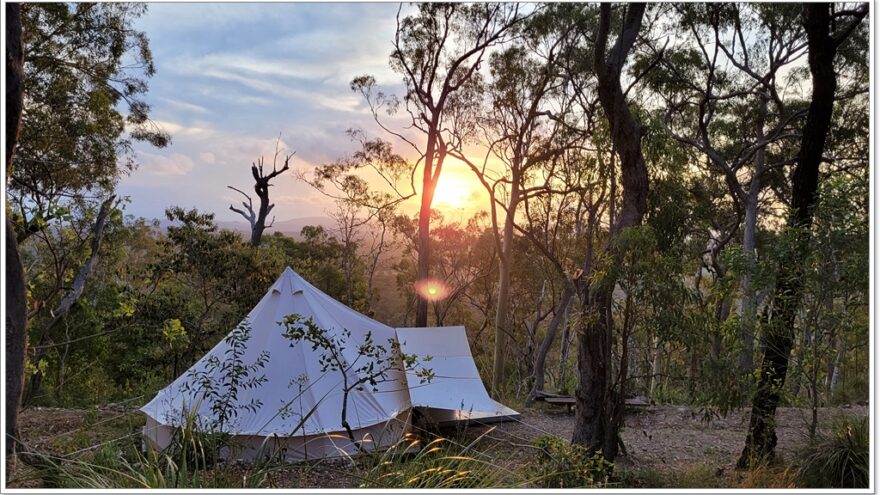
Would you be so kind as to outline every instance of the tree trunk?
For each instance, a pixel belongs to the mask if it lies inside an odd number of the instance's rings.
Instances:
[[[543,391],[545,386],[545,367],[546,357],[552,345],[557,330],[564,319],[576,290],[572,283],[567,283],[564,289],[554,317],[549,324],[544,338],[535,358],[533,381],[532,389],[526,401],[530,402],[534,400],[538,392]]]
[[[385,220],[380,217],[379,221],[381,225],[381,231],[378,245],[373,253],[371,253],[371,261],[367,275],[367,301],[370,312],[369,316],[373,316],[374,310],[373,306],[374,302],[373,293],[375,277],[377,270],[379,261],[384,251],[385,245],[385,237],[387,226]]]
[[[571,340],[571,336],[568,323],[569,315],[572,305],[571,303],[566,307],[561,324],[563,331],[561,338],[560,351],[559,370],[558,391],[561,391],[565,383],[567,364]]]
[[[761,147],[756,154],[756,165],[746,198],[743,232],[742,247],[746,262],[741,278],[740,331],[740,340],[742,347],[738,364],[740,371],[745,374],[751,373],[754,368],[754,345],[757,305],[756,301],[757,297],[756,291],[752,285],[752,281],[756,267],[756,243],[755,238],[757,226],[759,196],[762,185],[762,178],[765,165],[765,148]],[[764,139],[763,125],[765,120],[761,118],[757,124],[756,139],[760,140]],[[762,99],[762,117],[766,112],[766,99]]]
[[[259,210],[252,228],[252,233],[250,241],[252,245],[256,247],[260,245],[262,236],[266,227],[266,219],[269,213],[275,205],[270,203],[269,192],[269,183],[268,179],[262,180],[259,177],[256,179],[255,190],[260,200]]]
[[[116,197],[112,195],[102,203],[96,218],[90,256],[78,271],[71,286],[70,292],[62,299],[57,308],[52,311],[53,318],[45,326],[40,344],[42,346],[47,342],[51,331],[57,324],[66,318],[74,303],[82,296],[88,279],[96,267],[104,234],[106,223]],[[31,378],[25,403],[31,403],[34,399],[41,386],[43,377],[42,372],[37,371]],[[41,346],[34,357],[34,362],[39,363],[46,355],[46,348]]]
[[[5,394],[6,406],[5,425],[7,438],[6,452],[11,453],[19,449],[21,445],[18,427],[18,414],[22,395],[27,344],[27,301],[25,275],[20,257],[14,229],[7,209],[5,258],[6,266],[6,290],[5,299],[6,323],[5,336],[6,340],[5,359],[6,375]],[[8,181],[12,173],[12,165],[20,127],[23,105],[23,66],[24,58],[20,9],[20,4],[9,3],[5,4],[6,25],[6,92],[5,97],[6,177]]]
[[[510,334],[509,302],[510,280],[510,268],[512,252],[514,220],[520,196],[519,176],[515,168],[512,178],[511,193],[503,230],[501,251],[499,255],[499,278],[498,301],[496,310],[495,329],[495,341],[493,363],[492,394],[497,400],[504,384],[505,378],[505,352],[508,345]]]
[[[835,356],[833,364],[833,368],[831,372],[829,382],[827,394],[829,403],[830,403],[834,396],[834,394],[838,387],[840,376],[840,368],[846,354],[846,342],[844,339],[840,339],[839,349]]]
[[[527,347],[525,355],[525,374],[530,378],[534,377],[535,354],[537,346],[537,334],[541,321],[550,313],[542,314],[543,303],[546,295],[546,289],[547,281],[545,280],[542,284],[541,292],[535,306],[535,314],[534,318],[531,322],[527,321],[523,322],[527,332]]]
[[[836,42],[829,33],[831,21],[830,3],[803,4],[803,19],[808,41],[808,59],[812,80],[812,95],[795,167],[792,176],[792,200],[787,225],[787,240],[791,245],[779,261],[775,290],[764,314],[765,333],[762,344],[763,361],[756,391],[752,403],[749,429],[743,451],[737,463],[737,468],[748,468],[757,462],[773,460],[777,440],[775,429],[775,415],[785,381],[794,340],[794,323],[803,285],[803,267],[807,254],[809,234],[818,197],[819,169],[826,139],[831,123],[836,84],[834,65]]]
[[[606,57],[606,47],[611,24],[611,4],[601,4],[599,22],[594,51],[593,67],[597,77],[598,97],[610,126],[612,143],[620,158],[623,192],[622,203],[605,249],[609,256],[604,258],[612,265],[595,271],[607,273],[586,291],[582,312],[581,327],[578,339],[578,360],[579,382],[576,392],[576,417],[572,442],[587,447],[592,453],[601,451],[606,460],[613,461],[618,449],[618,433],[623,396],[615,391],[611,383],[612,325],[611,305],[616,281],[613,276],[614,266],[620,262],[620,255],[614,247],[615,239],[623,229],[639,225],[647,208],[648,174],[641,148],[643,129],[630,112],[619,80],[623,64],[638,35],[646,5],[642,3],[628,4],[621,30],[613,47]],[[625,383],[626,377],[620,376],[619,384]]]
[[[648,395],[650,399],[654,400],[654,392],[656,384],[656,380],[659,370],[661,354],[660,349],[661,345],[659,337],[655,336],[652,345],[652,356],[651,373],[648,391]]]
[[[435,174],[433,170],[437,143],[437,137],[436,132],[429,132],[427,141],[423,177],[423,184],[418,221],[418,240],[417,281],[426,280],[430,273],[430,225],[431,207],[436,183],[434,179]],[[427,327],[428,305],[426,299],[417,294],[416,301],[415,327]],[[432,122],[437,120],[436,115]]]

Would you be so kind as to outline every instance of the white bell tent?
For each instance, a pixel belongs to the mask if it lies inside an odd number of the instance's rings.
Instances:
[[[194,418],[199,426],[219,429],[233,435],[233,457],[247,461],[262,451],[281,452],[288,461],[332,457],[358,452],[342,422],[345,383],[352,384],[364,377],[357,374],[366,358],[358,355],[358,348],[369,336],[375,344],[391,349],[389,342],[399,338],[403,353],[433,356],[423,366],[431,369],[435,376],[427,385],[416,376],[396,367],[391,369],[374,385],[367,384],[351,389],[347,396],[347,421],[358,443],[365,449],[379,449],[395,444],[411,427],[411,409],[416,406],[440,423],[458,420],[488,421],[513,417],[517,413],[489,399],[470,354],[463,327],[428,329],[395,329],[367,317],[318,290],[288,267],[238,328],[229,335],[141,409],[148,416],[143,436],[151,447],[161,449],[171,444],[173,432],[187,417]],[[284,318],[294,314],[310,320],[336,342],[348,371],[326,369],[325,351],[307,341],[295,342],[285,336]],[[229,386],[232,365],[240,371],[236,386]]]

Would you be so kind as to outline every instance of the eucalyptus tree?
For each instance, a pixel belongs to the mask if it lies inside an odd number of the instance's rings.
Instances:
[[[137,166],[131,149],[134,141],[143,141],[158,147],[169,145],[170,137],[149,118],[150,106],[143,100],[148,88],[147,80],[156,73],[147,36],[134,28],[134,22],[146,12],[146,5],[121,3],[45,4],[34,3],[21,6],[25,51],[28,55],[24,64],[25,110],[20,133],[20,145],[14,161],[23,165],[14,169],[8,188],[17,240],[21,243],[52,221],[68,213],[66,205],[73,198],[99,203],[110,194],[121,177]]]
[[[666,105],[665,125],[667,132],[676,140],[700,152],[711,169],[723,177],[735,207],[742,214],[741,242],[744,259],[740,285],[739,338],[741,348],[738,363],[741,373],[751,373],[753,365],[757,294],[754,279],[756,267],[756,236],[762,191],[779,177],[779,169],[789,163],[788,156],[806,112],[797,92],[787,90],[798,85],[803,78],[802,71],[796,70],[798,63],[806,53],[806,44],[798,21],[799,7],[793,4],[695,4],[676,7],[676,46],[667,49],[652,77]]]
[[[562,86],[556,60],[559,56],[568,33],[552,29],[554,17],[543,11],[538,11],[522,25],[521,34],[514,42],[492,54],[489,59],[489,78],[476,96],[486,101],[481,107],[478,127],[482,132],[485,148],[482,163],[470,158],[466,146],[471,140],[465,135],[467,129],[460,129],[448,151],[448,155],[467,164],[488,193],[491,225],[499,255],[499,277],[495,324],[495,347],[493,357],[492,391],[497,395],[505,382],[506,352],[513,331],[510,310],[511,268],[517,212],[521,204],[533,197],[547,194],[549,182],[540,180],[537,169],[547,162],[552,162],[578,139],[560,132],[565,128],[556,120],[548,117],[551,100],[556,99]],[[504,222],[500,225],[498,211],[499,206],[505,211]]]
[[[381,139],[368,139],[363,130],[349,129],[346,134],[360,147],[352,154],[315,167],[311,176],[299,170],[296,176],[322,194],[333,200],[337,207],[331,215],[336,221],[345,246],[343,263],[346,268],[348,304],[352,301],[353,270],[359,256],[357,242],[365,229],[370,238],[370,245],[366,252],[367,278],[367,304],[372,306],[374,279],[381,259],[389,248],[389,239],[393,234],[392,224],[401,203],[416,195],[415,185],[412,181],[413,164],[395,153],[390,143]],[[385,186],[383,190],[379,190],[371,184],[370,179]]]
[[[56,258],[49,272],[26,273],[28,280],[54,276],[52,295],[69,307],[82,293],[82,287],[94,269],[95,260],[78,249],[67,249],[67,236],[77,233],[79,246],[101,246],[101,221],[84,230],[82,219],[93,218],[103,205],[114,202],[113,191],[118,180],[136,166],[131,149],[133,141],[143,141],[158,147],[166,146],[171,138],[149,119],[150,108],[142,98],[148,89],[147,80],[155,71],[146,35],[132,27],[135,20],[146,12],[145,4],[25,4],[21,6],[22,41],[24,53],[23,76],[24,109],[15,156],[7,163],[12,165],[7,186],[9,213],[16,240],[24,249],[33,242],[70,255]],[[41,311],[53,307],[53,299],[33,300],[26,317],[49,321]],[[70,279],[79,281],[79,289],[69,286]],[[91,235],[93,243],[80,235]]]
[[[66,343],[70,338],[65,321],[78,300],[83,296],[87,285],[97,268],[106,232],[112,230],[121,220],[120,202],[114,194],[103,201],[97,211],[85,207],[81,216],[67,218],[64,223],[54,223],[32,235],[44,245],[51,256],[28,256],[31,271],[40,274],[31,284],[31,294],[35,302],[29,312],[34,353],[32,359],[36,364],[45,358],[47,348],[64,343],[55,343],[55,329],[65,322],[65,333],[62,339]],[[24,402],[29,404],[41,386],[43,374],[39,369],[30,376],[30,382]],[[51,307],[50,311],[44,311],[45,307]]]
[[[377,122],[387,132],[408,144],[419,157],[415,164],[422,167],[419,218],[417,279],[428,279],[430,267],[430,222],[434,193],[449,149],[457,146],[456,137],[466,133],[459,132],[474,124],[468,109],[473,105],[473,87],[479,78],[481,65],[488,50],[504,43],[515,35],[515,29],[524,17],[520,12],[520,4],[498,3],[459,4],[449,3],[425,3],[417,5],[417,11],[401,19],[399,11],[390,62],[393,70],[402,75],[406,88],[403,105],[408,117],[409,127],[425,138],[424,144],[417,144],[415,138],[381,123],[379,112],[388,110],[392,115],[399,110],[400,102],[396,97],[379,91],[372,76],[356,77],[350,87],[364,96]],[[420,296],[416,302],[415,326],[427,326],[428,301]]]
[[[6,452],[11,453],[19,447],[18,413],[23,386],[27,337],[27,290],[23,268],[12,222],[8,212],[8,207],[4,205],[7,210],[5,226],[6,245],[5,252],[6,289],[5,300],[5,332],[6,400],[5,430],[7,435]],[[5,33],[6,58],[5,95],[5,175],[7,188],[13,172],[12,164],[19,135],[23,106],[23,75],[24,54],[22,39],[21,4],[9,3],[5,7],[6,24]]]
[[[786,378],[795,335],[795,322],[804,286],[804,268],[809,252],[809,245],[814,216],[819,200],[820,167],[824,160],[827,139],[832,122],[835,100],[839,98],[836,56],[840,48],[852,50],[846,43],[853,40],[862,45],[861,55],[866,56],[863,36],[852,36],[860,27],[862,19],[868,14],[868,4],[863,4],[836,12],[832,3],[804,4],[801,15],[807,38],[809,68],[812,80],[812,92],[808,111],[791,177],[791,198],[787,223],[782,242],[786,243],[779,256],[775,288],[764,314],[761,371],[752,404],[749,428],[744,449],[737,463],[737,467],[744,468],[774,457],[777,440],[775,429],[775,415]]]
[[[578,147],[567,150],[558,160],[557,170],[551,177],[547,177],[548,189],[556,192],[535,196],[524,202],[524,221],[515,227],[547,259],[563,286],[558,303],[535,355],[531,388],[528,399],[535,399],[545,389],[546,361],[559,329],[564,330],[560,350],[560,367],[564,366],[569,339],[567,335],[568,316],[576,298],[578,281],[591,278],[595,251],[595,243],[599,235],[600,223],[608,208],[608,165],[603,159],[611,150],[598,148],[594,151]]]
[[[616,266],[623,261],[616,244],[618,237],[626,230],[639,225],[647,209],[648,173],[641,147],[644,126],[637,121],[629,107],[621,82],[621,75],[629,53],[639,36],[646,7],[642,2],[626,5],[621,16],[620,30],[610,51],[608,45],[612,27],[612,8],[610,4],[601,4],[593,47],[592,68],[596,78],[596,92],[610,129],[611,141],[620,160],[622,194],[620,211],[612,224],[601,261],[594,269],[600,275],[586,287],[582,284],[583,296],[581,323],[578,336],[578,386],[575,394],[577,406],[572,442],[583,445],[593,452],[601,452],[606,459],[613,460],[618,450],[619,428],[622,421],[623,405],[622,386],[627,374],[622,369],[616,387],[612,381],[612,320],[610,315],[614,290]]]

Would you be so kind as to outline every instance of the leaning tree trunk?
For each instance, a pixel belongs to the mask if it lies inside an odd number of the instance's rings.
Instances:
[[[112,195],[102,203],[96,218],[91,247],[90,256],[77,272],[67,294],[52,312],[53,318],[45,326],[41,343],[37,347],[37,351],[32,361],[38,363],[47,355],[47,346],[42,345],[56,325],[66,319],[72,307],[82,296],[88,280],[96,268],[107,222],[117,196]],[[42,385],[43,373],[39,370],[32,375],[24,402],[29,405],[36,397]]]
[[[573,283],[567,282],[553,318],[550,322],[543,340],[537,352],[535,359],[533,375],[533,385],[530,393],[527,398],[527,402],[534,401],[540,392],[544,391],[545,384],[546,358],[553,343],[558,328],[563,325],[569,306],[576,292],[576,288]]]
[[[5,228],[6,234],[5,260],[6,264],[6,292],[5,296],[6,326],[6,348],[5,352],[6,384],[5,398],[6,402],[5,424],[7,437],[6,448],[7,454],[16,451],[20,445],[18,425],[18,415],[23,387],[27,338],[27,301],[24,269],[21,262],[15,232],[7,209]],[[5,96],[6,148],[5,152],[6,164],[6,177],[8,181],[12,173],[12,163],[19,133],[23,106],[24,60],[20,11],[20,4],[9,3],[5,4],[6,23],[6,91]]]
[[[803,6],[803,21],[807,36],[809,54],[808,59],[812,80],[812,95],[795,168],[792,174],[792,197],[785,242],[789,242],[790,246],[779,260],[775,290],[764,314],[761,373],[752,403],[749,429],[744,449],[737,463],[737,468],[748,468],[757,462],[773,460],[776,443],[775,416],[785,382],[794,340],[794,324],[803,286],[803,268],[807,255],[814,210],[818,199],[818,187],[819,169],[826,139],[831,123],[836,84],[834,61],[838,42],[830,34],[831,16],[829,3],[816,3]]]
[[[611,263],[594,270],[606,274],[587,290],[582,309],[581,328],[578,337],[578,360],[579,382],[576,392],[576,419],[572,442],[583,445],[593,452],[601,451],[606,460],[613,461],[618,449],[618,434],[623,398],[621,394],[616,393],[612,384],[612,366],[613,324],[611,308],[616,281],[613,275],[621,257],[614,246],[617,237],[623,229],[639,225],[647,208],[648,174],[641,148],[642,127],[634,118],[628,107],[620,81],[623,64],[638,35],[646,5],[639,2],[628,6],[622,27],[615,44],[606,57],[606,47],[611,24],[611,5],[606,3],[600,6],[599,24],[594,51],[593,67],[597,77],[598,97],[610,126],[612,143],[620,158],[623,192],[621,208],[606,245],[605,263]],[[622,375],[617,382],[622,384],[627,378]]]

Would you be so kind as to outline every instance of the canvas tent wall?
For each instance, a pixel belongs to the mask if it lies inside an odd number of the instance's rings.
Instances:
[[[343,353],[349,364],[357,358],[356,349],[369,332],[378,345],[397,338],[394,329],[360,314],[313,287],[288,267],[244,320],[250,327],[250,336],[242,346],[234,339],[224,339],[141,409],[148,417],[144,432],[145,441],[155,448],[164,448],[170,443],[173,428],[181,425],[186,413],[195,414],[202,425],[217,424],[216,401],[205,396],[204,388],[194,382],[199,377],[209,377],[214,385],[221,387],[221,371],[217,365],[227,359],[233,346],[240,345],[242,365],[251,366],[266,352],[264,365],[254,370],[253,376],[265,375],[265,380],[257,386],[239,391],[234,404],[236,414],[221,428],[233,435],[234,443],[241,448],[234,456],[243,459],[252,458],[264,443],[283,449],[287,460],[336,456],[357,451],[346,434],[341,421],[341,406],[343,401],[342,376],[339,372],[321,370],[320,351],[313,351],[310,343],[302,342],[292,346],[291,341],[283,336],[284,328],[279,322],[292,313],[312,318],[317,325],[338,337],[346,329],[352,333]],[[347,418],[356,438],[368,448],[382,448],[397,442],[409,428],[410,399],[403,371],[395,369],[388,373],[388,381],[378,384],[375,392],[371,386],[362,387],[349,393]],[[348,376],[350,384],[356,380],[357,376]]]
[[[471,353],[464,326],[425,328],[396,328],[402,352],[416,355],[421,362],[430,356],[424,366],[432,370],[434,377],[429,383],[420,383],[420,378],[407,373],[411,404],[440,425],[468,423],[489,423],[517,419],[521,414],[492,399],[485,388]]]

